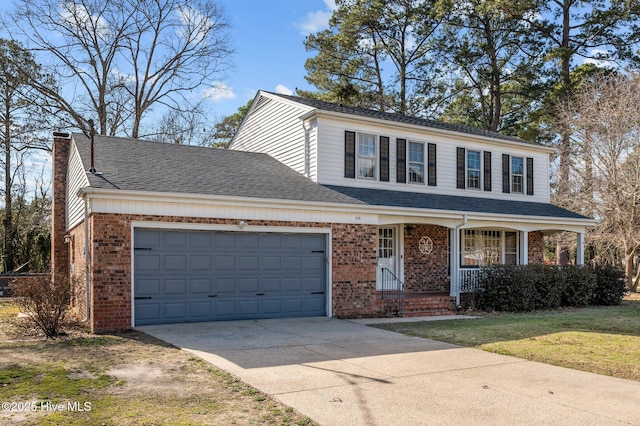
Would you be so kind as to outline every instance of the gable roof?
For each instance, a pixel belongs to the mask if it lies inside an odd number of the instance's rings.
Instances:
[[[370,118],[398,123],[454,132],[520,143],[543,147],[541,144],[516,137],[502,134],[470,126],[446,123],[441,121],[416,117],[395,113],[386,112],[334,103],[295,96],[263,91],[263,93],[289,100],[318,110],[355,116]]]
[[[566,219],[591,220],[585,217],[550,204],[541,203],[431,194],[325,185],[315,183],[266,154],[140,140],[96,135],[94,139],[94,159],[95,173],[86,172],[90,187],[98,189],[203,195],[240,197],[349,205],[353,207],[359,206],[409,208],[465,213],[478,213]],[[89,169],[91,160],[91,140],[83,134],[75,133],[73,137],[85,171]]]

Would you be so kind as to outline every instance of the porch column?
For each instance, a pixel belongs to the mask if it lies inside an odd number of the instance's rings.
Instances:
[[[584,265],[584,233],[577,233],[577,243],[576,260],[576,264],[579,265]]]
[[[527,265],[528,263],[528,231],[522,231],[520,234],[520,264],[523,265]]]
[[[458,229],[452,228],[454,229],[450,229],[451,252],[450,265],[451,274],[450,279],[450,296],[459,297],[459,251],[460,243],[459,238],[460,238]]]

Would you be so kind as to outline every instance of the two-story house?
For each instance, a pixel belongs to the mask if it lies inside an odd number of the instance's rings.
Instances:
[[[80,277],[73,299],[75,312],[88,321],[94,331],[156,323],[304,316],[375,316],[385,314],[432,314],[453,311],[464,292],[472,288],[481,265],[538,263],[543,261],[543,235],[565,230],[577,234],[577,262],[582,264],[585,227],[593,224],[593,220],[549,204],[549,148],[511,137],[472,128],[259,91],[228,151],[109,137],[57,134],[54,140],[54,195],[53,230],[54,266]]]

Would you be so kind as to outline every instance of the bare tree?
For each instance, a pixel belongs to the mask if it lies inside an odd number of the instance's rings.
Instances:
[[[89,119],[95,122],[99,133],[113,135],[120,134],[136,138],[142,136],[144,131],[143,122],[152,110],[164,107],[178,111],[191,111],[201,98],[193,97],[194,92],[208,88],[228,70],[231,52],[227,37],[228,24],[220,7],[208,0],[183,1],[179,0],[82,0],[75,2],[61,2],[57,0],[19,0],[14,18],[18,33],[28,42],[30,49],[39,53],[49,73],[55,77],[59,85],[56,90],[34,83],[48,98],[52,105],[65,115],[70,126],[89,131]]]
[[[640,136],[640,112],[637,106],[640,102],[640,76],[617,74],[607,76],[603,74],[596,77],[575,95],[575,99],[562,109],[562,124],[571,130],[575,142],[579,149],[574,164],[570,190],[565,194],[563,202],[574,209],[597,218],[600,222],[588,236],[595,247],[596,257],[614,260],[622,256],[630,289],[636,290],[640,273],[634,266],[634,259],[640,251]]]

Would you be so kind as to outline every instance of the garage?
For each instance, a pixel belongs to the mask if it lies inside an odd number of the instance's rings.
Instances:
[[[208,231],[135,228],[134,233],[134,267],[133,284],[135,325],[226,320],[315,316],[326,315],[326,234],[255,232]]]

